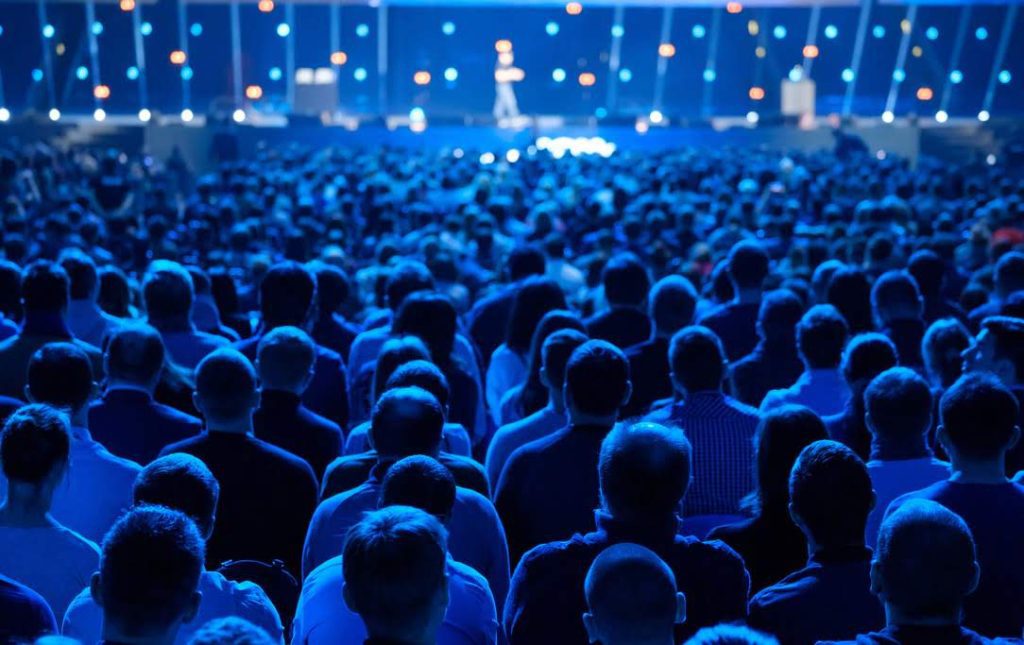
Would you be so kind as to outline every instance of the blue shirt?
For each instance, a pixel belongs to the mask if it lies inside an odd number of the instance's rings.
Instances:
[[[445,422],[443,429],[443,434],[440,450],[447,453],[467,457],[472,457],[472,448],[470,439],[465,427],[457,423]],[[343,455],[350,455],[362,453],[371,450],[368,439],[368,434],[370,427],[370,421],[365,421],[350,431],[345,441]]]
[[[201,360],[216,349],[230,346],[229,341],[222,337],[192,329],[173,331],[165,331],[158,328],[169,357],[174,363],[190,371],[194,370]]]
[[[681,429],[692,446],[692,481],[684,500],[685,516],[738,514],[741,500],[754,489],[752,468],[753,460],[753,437],[759,421],[757,410],[716,391],[687,393],[681,401],[650,413],[645,420]]]
[[[306,577],[298,602],[292,629],[292,645],[360,645],[367,636],[362,619],[348,607],[343,599],[342,557],[338,555],[321,564]],[[445,617],[437,635],[438,645],[492,645],[497,642],[497,621],[495,604],[486,580],[469,566],[454,561],[449,554],[447,563],[449,602]]]
[[[485,466],[489,480],[494,488],[500,480],[500,476],[510,456],[519,448],[531,442],[545,437],[566,425],[567,419],[564,412],[557,412],[549,405],[527,417],[499,428],[491,439],[487,452]]]
[[[166,445],[197,435],[202,431],[202,420],[155,401],[149,392],[142,389],[122,387],[115,387],[107,390],[100,400],[93,403],[88,410],[91,435],[113,453],[141,464],[147,464],[154,460]]]
[[[935,483],[946,480],[950,475],[950,465],[929,455],[914,459],[872,460],[867,463],[868,471],[876,497],[875,505],[868,517],[866,532],[866,544],[873,548],[877,542],[878,532],[883,518],[890,503],[901,495],[922,489]]]
[[[4,642],[12,642],[25,640],[31,642],[37,637],[58,632],[56,622],[51,610],[45,601],[38,593],[15,581],[0,575],[0,639]]]
[[[798,404],[809,408],[822,417],[839,414],[843,409],[850,396],[850,390],[838,369],[806,369],[791,387],[769,391],[762,402],[759,411],[764,412],[788,404]]]
[[[712,330],[722,341],[728,360],[737,361],[753,351],[758,342],[758,338],[756,326],[760,307],[760,302],[749,303],[729,302],[712,310],[701,317],[698,324],[702,325]]]
[[[855,639],[847,641],[822,641],[817,645],[988,645],[996,643],[1020,642],[1016,640],[1012,641],[994,640],[984,637],[973,631],[956,625],[940,626],[900,626],[896,625],[887,627],[877,632],[858,635]]]

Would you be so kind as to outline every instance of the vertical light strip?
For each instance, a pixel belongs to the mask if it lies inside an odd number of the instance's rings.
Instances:
[[[286,44],[286,97],[289,111],[290,113],[294,105],[295,95],[295,69],[296,65],[295,46],[295,3],[290,1],[285,6],[285,20],[289,27],[290,31],[288,36],[285,40]]]
[[[1001,70],[1017,18],[1019,5],[1013,4],[1008,6],[1006,17],[1004,21],[996,55],[987,87],[982,110],[986,112],[990,112],[993,104],[998,76]]]
[[[141,3],[136,3],[135,7],[132,11],[133,34],[136,66],[139,72],[138,80],[140,108],[148,108],[148,95],[145,54],[143,37],[141,31],[141,15],[142,7]]]
[[[859,79],[859,70],[863,55],[864,45],[867,33],[867,27],[870,17],[873,0],[861,0],[861,6],[858,23],[858,28],[850,68],[853,72],[853,79],[847,85],[843,103],[842,114],[846,118],[851,114],[856,85]]]
[[[389,115],[387,82],[388,82],[388,9],[386,2],[381,2],[378,11],[378,36],[377,59],[378,83],[378,111],[385,116]]]
[[[662,102],[664,93],[665,81],[669,58],[658,54],[657,71],[654,95],[652,103],[652,110],[661,110]],[[659,45],[670,42],[671,33],[674,11],[672,7],[666,6],[663,10],[663,15]]]
[[[340,75],[341,67],[333,62],[334,58],[333,53],[341,50],[340,21],[340,3],[337,1],[331,3],[329,15],[330,25],[329,33],[330,45],[329,59],[335,74],[336,84],[336,91],[338,92],[339,106],[340,108]]]
[[[98,43],[97,36],[93,30],[93,27],[96,22],[95,9],[95,4],[94,0],[87,0],[84,4],[86,19],[86,30],[92,81],[91,85],[94,89],[101,84],[100,68],[98,56]],[[102,104],[100,99],[92,91],[93,97],[94,108],[99,109]]]
[[[961,8],[958,27],[948,69],[946,71],[939,109],[944,113],[947,109],[950,101],[953,84],[949,75],[958,68],[971,17],[972,9],[972,5],[966,5]]]
[[[239,0],[232,0],[230,4],[230,18],[232,53],[232,61],[233,77],[232,81],[233,89],[234,107],[237,109],[242,108],[242,71],[241,48],[240,9]]]
[[[812,7],[809,22],[807,34],[804,45],[816,46],[818,30],[822,8],[820,4],[817,4]],[[804,57],[802,66],[805,77],[809,77],[812,69],[815,58]]]
[[[616,111],[617,97],[618,75],[621,64],[621,48],[623,35],[624,9],[623,5],[617,5],[614,10],[609,59],[609,72],[608,89],[606,103],[608,112],[613,115]]]
[[[179,50],[185,54],[185,65],[191,68],[192,64],[189,48],[187,18],[186,0],[178,0],[177,9],[178,35]],[[181,75],[182,87],[182,109],[191,109],[190,79],[183,74]]]
[[[906,30],[901,30],[901,38],[896,62],[891,80],[890,87],[886,102],[884,113],[894,113],[899,93],[899,88],[905,81],[905,66],[907,55],[910,45],[911,35],[915,27],[916,14],[918,5],[912,3],[908,8],[905,20],[909,22],[910,28]],[[896,77],[897,71],[901,73],[900,79]]]
[[[712,19],[711,32],[706,63],[704,70],[701,75],[708,74],[715,75],[717,63],[717,52],[720,36],[722,11],[721,7],[716,7],[712,9]],[[712,103],[714,82],[703,79],[702,101],[701,108],[701,116],[705,118],[711,116],[712,112]]]
[[[44,66],[44,70],[47,90],[48,94],[48,103],[50,108],[56,108],[55,80],[53,76],[53,71],[52,54],[50,50],[49,40],[43,35],[43,31],[48,23],[45,0],[38,0],[37,5],[37,9],[39,21],[39,26]]]

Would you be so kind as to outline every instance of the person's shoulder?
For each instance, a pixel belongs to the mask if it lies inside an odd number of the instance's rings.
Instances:
[[[533,463],[546,458],[549,453],[557,448],[562,442],[568,429],[564,428],[549,435],[529,442],[515,450],[509,457],[506,468],[511,467],[515,462]]]
[[[440,462],[450,469],[457,469],[465,471],[471,471],[477,473],[486,473],[484,467],[474,459],[461,455],[445,452],[441,452],[438,456]]]
[[[200,429],[204,426],[201,419],[186,413],[171,406],[159,402],[155,400],[150,400],[146,406],[158,416],[167,421],[184,425],[195,426]]]
[[[727,395],[724,398],[726,406],[736,413],[754,420],[759,420],[759,413],[758,409],[751,406]]]
[[[95,458],[104,463],[110,469],[120,471],[133,478],[141,471],[141,466],[135,462],[125,458],[110,453],[102,444],[93,440]]]
[[[315,344],[316,356],[316,360],[319,362],[325,362],[336,363],[340,365],[344,362],[340,354],[334,350],[319,344]]]
[[[205,345],[216,348],[225,347],[229,347],[233,344],[229,340],[222,336],[202,331],[197,330],[193,333],[195,338]]]
[[[568,539],[545,543],[536,546],[527,551],[522,557],[517,569],[521,568],[525,571],[541,571],[556,567],[561,563],[573,559],[589,559],[591,552],[596,552],[600,546],[594,544],[583,535],[577,534]]]
[[[720,539],[713,539],[701,540],[693,536],[676,535],[675,548],[677,552],[683,552],[689,556],[733,564],[738,563],[741,567],[745,567],[741,556],[730,546]]]
[[[782,579],[754,594],[749,603],[751,612],[769,609],[796,599],[807,582],[812,575],[806,567],[789,574]]]
[[[323,432],[343,434],[339,425],[301,404],[298,409],[298,414],[300,421],[306,425],[313,427]]]
[[[449,572],[450,576],[458,581],[459,586],[482,601],[486,598],[493,599],[489,584],[486,578],[476,570],[470,566],[449,558],[448,563]]]
[[[462,506],[483,514],[491,515],[495,515],[493,503],[489,498],[474,489],[462,486],[456,486],[456,505]]]
[[[73,344],[82,350],[93,360],[102,359],[102,351],[95,346],[80,339],[74,338],[72,340]]]
[[[918,490],[905,493],[895,498],[884,511],[887,517],[909,501],[917,499],[937,501],[941,498],[948,488],[948,481],[943,480]]]
[[[84,559],[87,562],[93,563],[99,559],[101,552],[97,544],[79,534],[73,530],[62,525],[54,526],[54,532],[66,546],[70,553],[72,553],[74,558]]]
[[[283,467],[295,474],[302,473],[303,475],[307,473],[312,474],[312,469],[306,461],[292,453],[255,437],[251,437],[253,444],[269,459],[276,461]]]
[[[16,614],[12,612],[10,616],[17,616],[28,619],[32,613],[53,616],[52,612],[47,601],[39,593],[27,586],[0,573],[0,595],[7,609],[20,608]],[[91,601],[91,595],[87,588],[80,593],[79,597],[85,594]]]
[[[184,439],[167,445],[160,451],[160,456],[164,456],[175,453],[187,453],[191,454],[192,451],[206,443],[209,435],[205,432]]]
[[[235,581],[227,578],[219,572],[207,570],[203,572],[200,585],[204,598],[215,594],[232,600],[230,602],[238,607],[266,606],[271,603],[266,593],[257,583],[249,581]]]

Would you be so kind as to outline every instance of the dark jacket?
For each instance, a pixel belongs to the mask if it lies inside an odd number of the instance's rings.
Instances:
[[[92,437],[115,455],[146,465],[155,459],[165,446],[200,434],[204,426],[201,420],[155,401],[147,392],[140,390],[115,388],[108,391],[89,408],[89,427]]]

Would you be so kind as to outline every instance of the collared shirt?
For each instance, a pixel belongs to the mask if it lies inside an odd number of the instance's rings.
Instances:
[[[368,637],[361,618],[347,606],[343,599],[342,557],[338,555],[321,564],[305,578],[298,602],[292,632],[292,645],[356,645]],[[456,562],[449,554],[447,563],[449,602],[445,617],[437,635],[437,645],[494,645],[497,641],[497,620],[495,604],[486,580],[469,566]]]
[[[810,369],[803,372],[795,384],[788,388],[769,391],[759,408],[762,413],[787,404],[796,404],[806,406],[822,417],[838,414],[843,411],[845,405],[850,396],[850,390],[838,369]]]
[[[554,406],[548,405],[527,417],[499,428],[492,438],[488,448],[485,464],[489,480],[494,488],[500,480],[501,474],[510,456],[519,448],[531,442],[545,437],[566,425],[567,419],[565,413],[555,411]]]
[[[487,580],[500,608],[508,588],[509,572],[509,558],[504,529],[491,501],[478,493],[460,486],[456,490],[456,498],[449,529],[449,550],[454,558],[481,573]],[[303,549],[303,573],[307,575],[319,565],[341,553],[348,529],[359,521],[364,513],[378,508],[381,481],[389,464],[378,464],[361,486],[326,499],[318,506],[309,524]]]
[[[868,517],[866,532],[866,544],[873,548],[876,543],[881,522],[890,503],[901,495],[922,489],[938,482],[946,480],[950,475],[950,465],[929,455],[912,459],[872,460],[867,463],[868,472],[876,495],[875,505]]]
[[[881,603],[871,591],[869,575],[871,550],[863,547],[851,547],[821,552],[812,555],[806,567],[788,576],[754,596],[750,601],[748,622],[751,627],[775,635],[781,643],[789,645],[813,645],[820,640],[850,638],[859,634],[882,628],[885,624],[885,614]]]
[[[101,398],[89,407],[90,434],[114,454],[146,465],[154,460],[166,445],[197,435],[202,431],[202,420],[155,401],[146,389],[119,385],[108,389]]]
[[[516,569],[503,616],[505,631],[511,645],[562,645],[587,643],[587,637],[580,616],[587,610],[583,591],[585,577],[594,558],[608,546],[624,542],[640,544],[654,551],[673,571],[679,590],[687,597],[687,621],[676,629],[679,643],[700,628],[745,619],[749,581],[742,559],[729,547],[719,541],[703,542],[694,537],[677,535],[678,520],[674,516],[645,524],[623,523],[601,511],[595,514],[596,531],[536,547],[526,554]]]
[[[443,428],[441,451],[451,454],[466,457],[472,457],[472,447],[468,432],[462,424],[446,422]],[[368,435],[370,427],[370,421],[365,421],[351,430],[345,440],[343,455],[359,454],[371,450],[368,439]]]
[[[22,584],[0,574],[0,639],[4,642],[18,642],[25,641],[32,642],[39,636],[58,633],[56,621],[50,608],[44,599],[36,592]]]
[[[283,642],[283,627],[278,613],[266,594],[257,584],[250,582],[235,582],[214,571],[204,571],[199,582],[199,590],[202,596],[195,618],[180,628],[174,642],[179,645],[186,645],[197,631],[211,620],[228,617],[238,617],[248,621],[265,630],[275,642]],[[62,635],[87,643],[99,642],[102,635],[102,610],[95,602],[87,585],[74,599],[63,616]]]
[[[753,439],[759,420],[758,411],[716,391],[687,393],[681,401],[651,413],[644,420],[682,429],[692,447],[692,482],[684,500],[685,516],[739,514],[740,500],[755,488],[752,471],[753,455]]]

